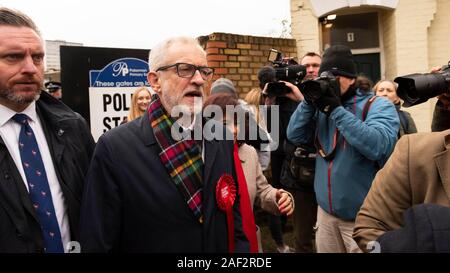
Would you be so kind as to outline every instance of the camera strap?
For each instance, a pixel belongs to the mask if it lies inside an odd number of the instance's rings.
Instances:
[[[330,153],[326,153],[326,152],[321,143],[318,136],[318,130],[316,130],[315,138],[314,143],[317,149],[319,155],[326,160],[329,161],[333,160],[334,157],[336,153],[337,142],[339,137],[339,130],[336,128],[333,138],[333,142],[332,149]],[[364,122],[366,118],[372,104],[377,97],[376,96],[372,96],[372,97],[368,99],[364,106],[362,113],[362,121]]]
[[[369,111],[370,107],[374,101],[377,97],[378,96],[372,96],[372,97],[368,99],[368,100],[364,106],[362,114],[362,121],[364,122],[366,118]]]
[[[326,153],[326,152],[321,143],[318,136],[318,130],[316,130],[315,139],[314,143],[317,149],[319,155],[323,158],[328,161],[333,160],[334,157],[336,153],[336,148],[339,135],[339,130],[336,128],[333,138],[333,145],[332,150],[330,153]]]

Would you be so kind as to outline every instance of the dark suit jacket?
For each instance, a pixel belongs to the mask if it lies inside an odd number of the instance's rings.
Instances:
[[[232,153],[233,145],[231,141],[205,141],[205,161],[203,187],[203,205],[204,223],[200,224],[195,218],[161,162],[159,156],[160,149],[150,125],[148,116],[146,113],[143,117],[118,127],[106,133],[99,139],[88,174],[82,205],[81,224],[81,250],[85,252],[212,252],[228,252],[226,214],[217,207],[215,195],[216,183],[223,174],[231,174],[236,178]],[[238,211],[239,199],[237,199],[234,207],[236,252],[247,252],[249,248],[247,239],[243,233],[240,215]]]
[[[62,103],[43,91],[40,98],[36,103],[36,109],[42,124],[55,169],[66,202],[72,241],[77,239],[81,198],[84,178],[87,171],[95,143],[85,122],[81,117]],[[43,241],[40,226],[23,180],[3,140],[0,137],[0,252],[43,252]]]
[[[405,227],[395,230],[389,231],[380,236],[377,240],[380,244],[382,253],[450,253],[450,208],[434,204],[420,204],[412,207],[405,211],[404,218]]]

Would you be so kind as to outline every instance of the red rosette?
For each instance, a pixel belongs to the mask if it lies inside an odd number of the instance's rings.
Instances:
[[[235,182],[232,176],[227,174],[223,174],[220,178],[216,186],[216,198],[218,207],[222,210],[226,212],[228,232],[228,240],[229,250],[231,253],[234,252],[234,229],[233,208],[234,202],[236,198],[236,187]]]
[[[216,186],[216,198],[218,206],[221,210],[226,211],[230,208],[232,208],[236,197],[236,186],[233,177],[230,175],[226,174],[221,176]]]

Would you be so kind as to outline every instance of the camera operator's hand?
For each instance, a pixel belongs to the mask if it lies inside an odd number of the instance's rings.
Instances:
[[[304,100],[304,96],[303,95],[300,91],[298,87],[293,84],[289,82],[284,81],[280,81],[283,82],[288,87],[292,90],[292,92],[285,94],[285,98],[286,97],[294,101],[299,102]]]
[[[438,66],[434,66],[436,67],[432,67],[431,72],[432,73],[436,73],[440,72],[442,68]]]
[[[323,96],[317,99],[313,104],[322,112],[328,116],[331,114],[334,109],[341,105],[341,103],[340,98],[336,95],[332,89],[328,89],[326,94]]]

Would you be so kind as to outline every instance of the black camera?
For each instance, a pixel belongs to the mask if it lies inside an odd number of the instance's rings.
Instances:
[[[318,99],[325,95],[329,92],[334,92],[340,98],[340,87],[339,82],[331,72],[325,71],[320,74],[320,76],[313,80],[308,80],[300,84],[299,88],[302,92],[306,101],[314,103]]]
[[[295,85],[298,85],[306,75],[306,67],[299,64],[292,58],[283,57],[283,54],[277,50],[271,49],[268,56],[268,60],[273,66],[266,66],[261,69],[258,74],[259,83],[262,90],[267,82],[268,84],[267,91],[268,97],[282,96],[292,91],[285,84],[277,81],[284,81],[289,82]]]
[[[450,60],[447,65],[443,66],[439,73],[427,73],[423,74],[417,73],[395,78],[394,81],[398,83],[398,87],[397,92],[398,96],[404,100],[403,106],[408,107],[419,104],[425,102],[429,99],[447,92],[450,86]]]

